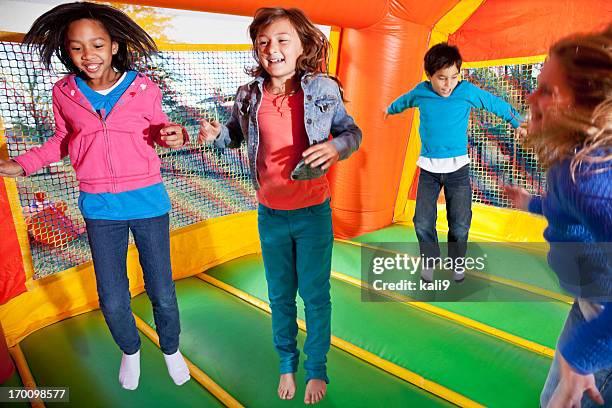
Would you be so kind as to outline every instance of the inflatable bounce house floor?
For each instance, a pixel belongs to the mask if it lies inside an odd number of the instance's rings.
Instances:
[[[531,301],[441,302],[362,301],[360,253],[375,250],[375,242],[415,241],[414,231],[407,226],[396,225],[351,241],[337,240],[334,245],[331,288],[332,296],[332,348],[328,356],[330,383],[328,396],[321,406],[404,406],[450,406],[449,399],[464,406],[528,406],[537,399],[549,367],[556,338],[570,307],[546,267],[544,256],[515,248],[501,248],[489,276],[467,275],[464,286],[486,282],[490,298],[519,299],[522,293],[527,293]],[[302,406],[299,394],[293,403],[279,400],[274,396],[278,379],[276,354],[272,346],[271,325],[263,266],[260,255],[247,255],[222,264],[201,274],[176,281],[182,323],[181,350],[189,361],[244,406]],[[161,353],[155,345],[154,325],[150,302],[144,293],[133,298],[132,307],[142,334],[142,371],[139,389],[133,392],[121,390],[116,378],[120,354],[99,311],[84,313],[36,331],[21,341],[20,346],[36,384],[69,386],[71,405],[96,407],[163,406],[219,406],[220,402],[194,379],[179,388],[168,377]],[[533,282],[516,275],[509,277],[503,266],[509,264],[516,270],[528,270],[540,280]],[[529,292],[542,285],[550,278],[551,291]],[[298,371],[299,389],[303,389],[303,373]],[[298,338],[301,346],[305,337],[304,324]],[[298,318],[303,319],[303,306],[298,303]]]

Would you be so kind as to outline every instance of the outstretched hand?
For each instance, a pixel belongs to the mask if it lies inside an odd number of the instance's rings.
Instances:
[[[214,141],[217,137],[221,131],[221,124],[217,121],[212,121],[210,122],[203,118],[200,122],[200,128],[198,136],[198,143],[210,142]]]
[[[503,188],[504,192],[509,198],[515,208],[523,210],[528,210],[528,206],[531,199],[531,196],[526,189],[514,186],[506,185]]]
[[[515,133],[518,139],[521,140],[525,138],[526,138],[528,133],[526,128],[523,125],[515,129]]]
[[[177,148],[183,146],[185,138],[182,126],[174,124],[170,124],[162,128],[160,131],[161,140],[165,143],[167,147],[173,148]]]
[[[303,152],[304,162],[311,167],[321,167],[322,170],[326,170],[339,160],[339,153],[334,144],[329,141],[324,143],[320,143],[312,146]]]
[[[15,177],[24,175],[23,168],[17,163],[11,160],[6,160],[0,159],[0,177]]]

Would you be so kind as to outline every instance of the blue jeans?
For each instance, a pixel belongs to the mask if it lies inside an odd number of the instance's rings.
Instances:
[[[560,371],[557,352],[556,352],[540,397],[540,406],[546,408],[560,380]],[[594,373],[596,385],[605,402],[605,407],[612,403],[612,368],[607,368]],[[585,321],[585,319],[576,301],[570,311],[559,339],[557,345],[562,344],[574,329]],[[584,408],[600,407],[585,393],[581,401],[581,407]]]
[[[437,211],[437,202],[441,189],[444,188],[449,229],[448,236],[448,256],[454,259],[466,256],[467,244],[472,215],[471,205],[472,201],[472,193],[469,175],[469,164],[453,172],[449,173],[434,173],[421,169],[419,178],[415,212],[413,220],[417,237],[419,242],[421,254],[427,257],[440,257],[440,251],[436,229]]]
[[[180,328],[178,307],[170,263],[169,216],[167,214],[158,217],[120,221],[92,219],[85,219],[95,272],[100,307],[114,340],[125,354],[134,354],[139,350],[141,342],[131,310],[129,284],[126,265],[129,231],[133,234],[144,276],[145,288],[153,306],[154,318],[161,348],[165,354],[174,354],[178,349]]]
[[[280,374],[297,372],[299,357],[296,338],[298,330],[297,321],[296,295],[298,291],[304,302],[307,337],[303,348],[307,358],[304,364],[306,372],[306,380],[319,379],[329,382],[326,372],[326,356],[330,348],[331,332],[331,310],[330,287],[331,259],[333,240],[331,213],[329,199],[321,204],[296,210],[274,210],[260,204],[258,208],[258,223],[272,316],[273,341],[280,358]]]

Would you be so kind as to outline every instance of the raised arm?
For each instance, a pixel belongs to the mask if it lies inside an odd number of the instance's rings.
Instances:
[[[70,130],[69,124],[64,116],[61,108],[60,99],[64,97],[58,89],[54,87],[52,92],[53,102],[53,108],[55,127],[55,132],[53,136],[45,142],[42,146],[33,148],[27,152],[13,159],[16,162],[23,168],[25,177],[52,163],[57,162],[68,155],[68,145]]]
[[[414,90],[409,92],[402,95],[393,101],[386,109],[386,113],[391,115],[400,113],[409,108],[415,107],[414,102],[415,101],[414,94]]]
[[[242,93],[240,88],[239,88],[236,95],[229,120],[224,124],[218,124],[218,131],[217,136],[214,140],[215,146],[219,148],[238,148],[244,139],[244,135],[240,125],[240,117],[243,113],[241,112],[242,102],[239,98]]]
[[[158,86],[155,86],[155,95],[152,108],[153,114],[150,124],[149,135],[155,143],[164,147],[177,148],[182,146],[189,141],[189,136],[187,131],[184,126],[170,122],[167,116],[162,109],[162,96],[161,91]]]
[[[336,85],[336,96],[338,99],[338,103],[333,117],[330,131],[333,138],[330,142],[335,146],[339,154],[339,160],[343,160],[347,158],[360,147],[362,136],[362,130],[356,125],[352,116],[348,114],[345,107],[338,87]]]
[[[512,125],[514,129],[518,128],[523,120],[522,115],[517,110],[504,100],[468,82],[466,83],[469,88],[469,99],[471,104],[475,107],[480,109],[484,109],[496,115]]]

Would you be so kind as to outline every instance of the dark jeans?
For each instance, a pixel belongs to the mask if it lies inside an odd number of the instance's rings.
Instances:
[[[304,349],[307,359],[304,364],[306,372],[306,381],[315,378],[329,382],[326,369],[327,355],[330,347],[331,335],[331,310],[330,287],[331,260],[333,241],[332,220],[329,199],[321,204],[294,210],[274,210],[260,204],[258,208],[258,224],[272,316],[273,341],[280,358],[280,374],[297,372],[299,355],[296,338],[298,332],[296,298],[298,292],[304,302],[307,333]]]
[[[131,310],[129,284],[126,265],[129,231],[133,234],[144,276],[145,288],[153,306],[154,318],[161,348],[165,354],[174,354],[178,349],[180,328],[178,307],[172,275],[170,260],[169,227],[169,215],[143,219],[120,221],[85,219],[94,266],[100,307],[114,340],[125,354],[135,354],[140,348],[140,339]]]
[[[439,257],[440,253],[436,228],[437,212],[437,202],[441,188],[443,187],[446,201],[447,217],[449,229],[448,236],[448,256],[454,259],[464,257],[467,250],[467,243],[472,214],[471,208],[472,198],[472,193],[469,175],[469,164],[453,172],[449,173],[434,173],[421,169],[419,179],[417,194],[415,214],[413,220],[417,237],[419,242],[421,254],[427,257]]]

